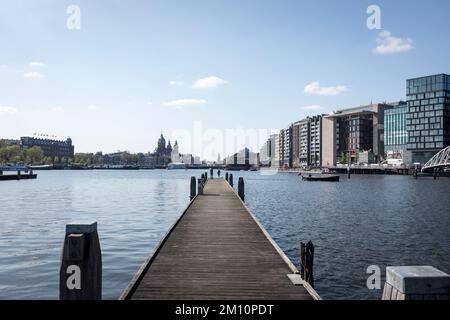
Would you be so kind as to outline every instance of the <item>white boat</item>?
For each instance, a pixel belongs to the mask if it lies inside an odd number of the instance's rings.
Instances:
[[[34,170],[49,170],[53,169],[53,165],[51,164],[49,165],[32,165],[28,166],[29,169]]]
[[[173,162],[174,163],[169,163],[167,167],[167,169],[171,170],[172,169],[186,169],[186,165],[185,163]]]

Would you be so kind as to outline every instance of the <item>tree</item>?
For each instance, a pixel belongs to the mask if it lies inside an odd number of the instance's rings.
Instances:
[[[121,162],[125,164],[129,164],[131,162],[132,158],[132,157],[130,153],[131,152],[126,151],[124,152],[122,152],[121,157]]]
[[[7,146],[9,147],[4,147],[0,148],[0,162],[4,162],[6,163],[11,162],[18,163],[23,161],[23,153],[20,147],[18,146]]]
[[[37,146],[34,146],[30,148],[25,150],[25,158],[27,163],[32,164],[40,164],[43,162],[44,158],[44,154],[43,149]]]

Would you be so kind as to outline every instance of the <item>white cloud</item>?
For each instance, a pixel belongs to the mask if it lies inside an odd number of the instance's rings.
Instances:
[[[318,110],[323,108],[319,105],[310,105],[308,106],[301,107],[301,109],[306,110]]]
[[[52,111],[57,112],[62,112],[65,110],[61,107],[56,107],[52,109]]]
[[[179,99],[177,100],[170,101],[166,102],[163,102],[163,105],[171,107],[179,107],[188,106],[199,105],[203,105],[207,103],[207,101],[203,99]]]
[[[410,38],[403,38],[395,37],[388,31],[384,31],[379,33],[377,40],[376,40],[379,45],[373,51],[378,54],[391,54],[405,52],[410,51],[413,47],[413,40]]]
[[[210,76],[208,77],[199,79],[194,83],[193,88],[198,89],[214,88],[228,83],[228,81],[227,81],[215,76]]]
[[[92,111],[96,111],[100,109],[100,107],[96,105],[91,104],[90,106],[89,104],[88,108],[87,106],[88,110]]]
[[[326,96],[334,96],[339,94],[348,90],[348,87],[344,85],[341,85],[329,87],[321,87],[319,82],[315,81],[305,86],[304,91],[306,93],[319,95]]]
[[[30,62],[29,65],[29,67],[34,68],[42,68],[46,67],[46,64],[45,64],[41,62]]]
[[[0,114],[13,114],[18,112],[18,109],[13,107],[7,106],[1,106],[0,104]]]
[[[38,72],[25,72],[23,76],[27,79],[41,79],[45,78],[45,75],[42,74]]]
[[[180,86],[184,85],[184,82],[182,81],[170,81],[169,84],[171,86]]]

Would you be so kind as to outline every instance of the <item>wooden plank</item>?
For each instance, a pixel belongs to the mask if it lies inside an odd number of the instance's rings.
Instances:
[[[197,195],[183,214],[139,272],[120,299],[296,299],[300,300],[321,299],[309,284],[294,285],[287,275],[298,273],[295,267],[279,248],[225,180],[216,179],[207,181],[203,195]]]

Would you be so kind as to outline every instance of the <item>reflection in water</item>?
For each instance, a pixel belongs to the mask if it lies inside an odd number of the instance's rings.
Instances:
[[[263,176],[256,172],[233,172],[235,182],[241,176],[245,177],[246,203],[294,263],[298,265],[298,246],[300,240],[311,239],[316,246],[315,265],[316,288],[323,298],[370,298],[379,299],[382,291],[371,291],[366,288],[366,268],[374,263],[383,269],[387,265],[432,265],[446,272],[450,272],[450,217],[448,210],[450,203],[450,179],[432,180],[415,180],[410,177],[382,176],[352,176],[352,180],[343,179],[338,183],[304,183],[294,174],[283,173],[272,176]],[[185,207],[189,200],[189,176],[200,176],[204,171],[171,170],[135,171],[106,171],[57,171],[39,172],[38,180],[2,183],[0,189],[2,204],[0,210],[0,298],[43,298],[56,299],[58,295],[58,270],[66,223],[75,220],[97,220],[103,256],[103,297],[110,299],[117,298],[140,266]]]

